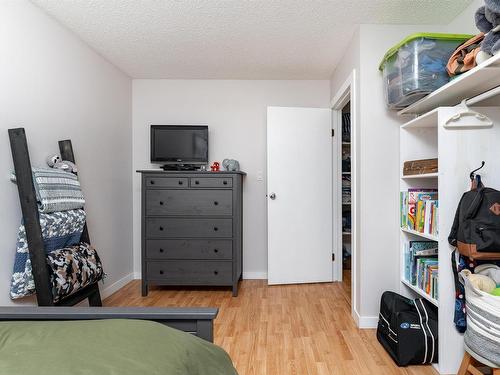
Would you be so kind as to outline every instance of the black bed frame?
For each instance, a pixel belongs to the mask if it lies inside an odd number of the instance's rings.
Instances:
[[[8,130],[19,196],[26,233],[36,292],[37,301],[39,306],[73,306],[88,298],[89,306],[102,306],[98,283],[94,283],[55,303],[52,293],[50,278],[46,261],[46,256],[39,219],[39,214],[32,176],[32,171],[26,136],[24,128],[16,128]],[[61,140],[59,144],[61,159],[76,162],[70,140]],[[82,234],[81,241],[91,244],[86,224]]]
[[[218,308],[170,308],[116,307],[0,307],[0,321],[60,321],[83,320],[122,319],[135,319],[148,320],[158,322],[170,327],[190,333],[208,341],[213,343],[213,321],[216,317],[218,313]]]

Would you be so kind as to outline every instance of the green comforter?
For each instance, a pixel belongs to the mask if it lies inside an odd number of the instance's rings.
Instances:
[[[64,375],[68,374],[105,375],[237,375],[228,354],[221,348],[192,335],[165,326],[159,323],[139,320],[117,320],[90,321],[0,322],[0,375]]]

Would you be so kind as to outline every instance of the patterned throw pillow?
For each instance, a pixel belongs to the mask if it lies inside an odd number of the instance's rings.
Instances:
[[[81,243],[75,246],[52,251],[47,254],[47,262],[51,271],[52,291],[55,303],[85,287],[102,279],[104,275],[101,261],[96,251],[90,244],[85,243]]]

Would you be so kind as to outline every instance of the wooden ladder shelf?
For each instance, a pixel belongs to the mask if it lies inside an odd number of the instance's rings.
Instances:
[[[44,246],[38,208],[32,174],[32,170],[27,143],[26,134],[24,128],[17,128],[8,130],[14,167],[24,223],[36,292],[38,306],[73,306],[88,298],[89,306],[102,306],[102,303],[97,282],[87,286],[55,303],[52,293],[52,287],[47,262],[47,257]],[[61,159],[75,162],[71,140],[61,140],[59,144]],[[91,244],[86,224],[82,234],[81,241]]]

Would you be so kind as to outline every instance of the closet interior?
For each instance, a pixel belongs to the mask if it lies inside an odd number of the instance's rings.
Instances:
[[[346,285],[350,286],[351,272],[351,255],[352,251],[351,247],[352,239],[352,227],[351,223],[352,217],[351,210],[352,206],[351,173],[351,141],[350,102],[348,102],[342,110],[342,131],[341,154],[341,180],[342,202],[342,266],[342,279]]]

